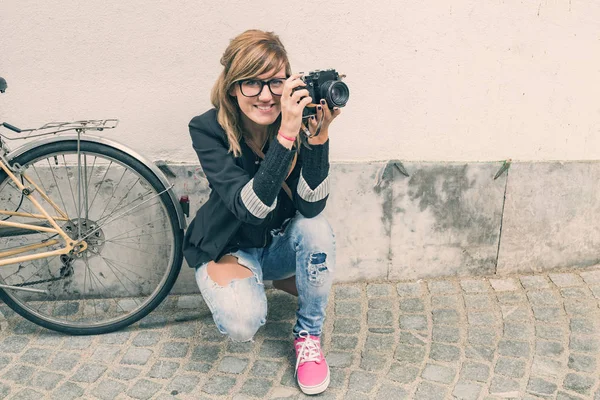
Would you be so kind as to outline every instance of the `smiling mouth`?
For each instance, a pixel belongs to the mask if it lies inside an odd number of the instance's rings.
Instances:
[[[266,111],[271,110],[274,106],[276,104],[272,104],[268,106],[261,106],[255,105],[255,107],[262,111]]]

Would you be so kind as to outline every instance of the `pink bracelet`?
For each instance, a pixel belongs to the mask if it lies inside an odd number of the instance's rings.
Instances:
[[[295,142],[295,139],[289,137],[285,135],[280,131],[282,130],[279,130],[278,134],[283,138],[289,141],[294,142]]]

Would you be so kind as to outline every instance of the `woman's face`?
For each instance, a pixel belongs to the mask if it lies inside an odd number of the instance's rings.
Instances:
[[[240,109],[245,117],[250,121],[259,125],[268,126],[275,122],[281,111],[280,102],[280,96],[273,95],[268,85],[265,84],[259,94],[253,97],[247,97],[244,94],[254,94],[246,88],[243,94],[239,84],[235,83],[231,93],[237,100]],[[269,81],[279,78],[285,81],[286,77],[285,67],[278,71],[273,70],[254,78],[255,81]],[[273,83],[271,89],[277,91]],[[257,82],[251,82],[250,85],[255,84],[256,86]]]

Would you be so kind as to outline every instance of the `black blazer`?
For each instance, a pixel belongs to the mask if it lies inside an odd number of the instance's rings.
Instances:
[[[265,152],[265,159],[257,164],[258,158],[242,139],[240,143],[242,154],[239,158],[228,152],[229,146],[225,131],[218,123],[216,110],[212,109],[192,119],[189,125],[193,146],[208,181],[211,192],[207,201],[200,207],[186,232],[183,251],[189,266],[196,267],[207,261],[218,260],[226,253],[245,247],[266,247],[270,242],[270,230],[280,227],[284,220],[294,215],[297,210],[306,217],[310,218],[316,216],[324,209],[328,195],[317,201],[306,201],[299,195],[297,190],[301,172],[309,187],[315,188],[326,179],[329,170],[328,151],[328,143],[301,150],[294,169],[286,179],[294,153],[284,147],[276,140],[271,141],[269,147]],[[250,211],[242,200],[241,191],[253,177],[253,189],[258,197],[266,204],[272,204],[277,199],[277,206],[263,218],[259,218]],[[293,200],[280,188],[284,178],[293,193]]]

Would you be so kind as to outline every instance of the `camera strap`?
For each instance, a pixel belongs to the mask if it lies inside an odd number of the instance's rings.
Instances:
[[[261,149],[260,149],[252,139],[246,138],[245,140],[249,147],[259,158],[264,160],[265,156]],[[282,183],[282,187],[292,202],[293,202],[293,196],[291,190],[285,181]],[[286,177],[286,179],[288,178],[295,167],[297,159],[297,152],[296,152],[292,161],[291,167]]]
[[[324,119],[324,113],[321,113],[321,118],[318,122],[317,129],[316,127],[316,131],[313,135],[310,131],[304,124],[301,124],[301,127],[305,135],[309,138],[318,136],[320,133],[321,129]]]

